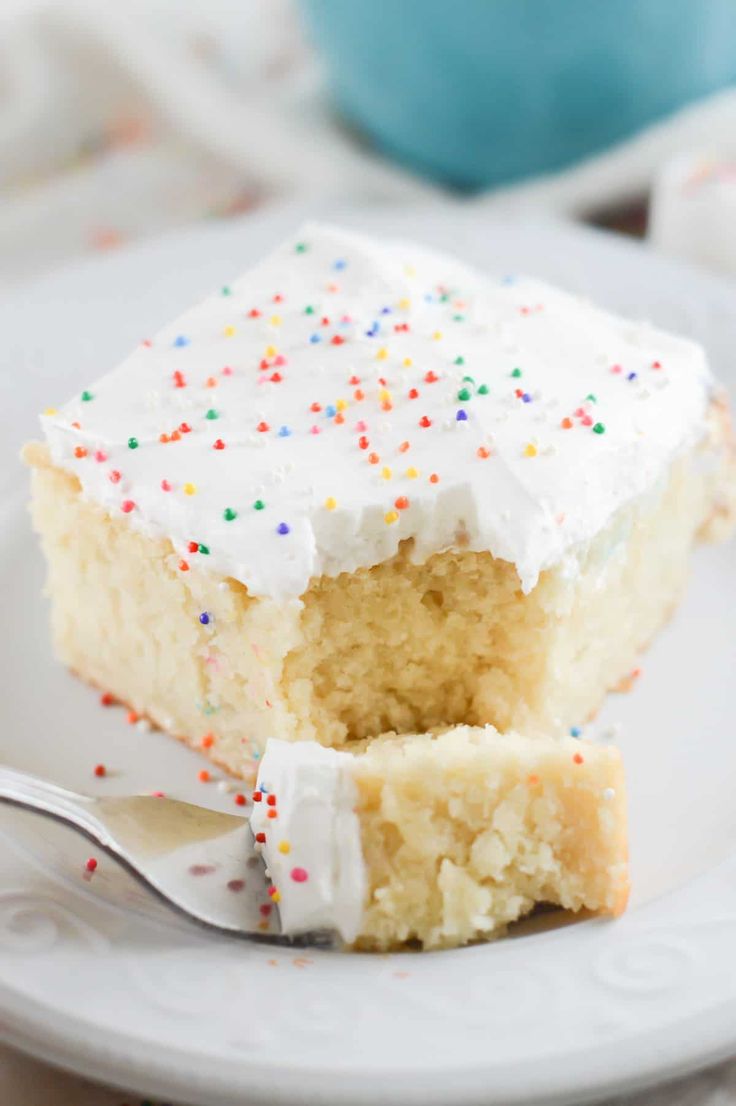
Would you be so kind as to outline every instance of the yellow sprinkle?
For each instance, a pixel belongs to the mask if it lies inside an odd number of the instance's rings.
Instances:
[[[524,450],[524,456],[529,457],[533,457],[537,456],[538,451],[536,446],[532,443],[527,443]]]
[[[190,496],[196,494],[197,490],[196,485],[192,483],[188,482],[183,485],[183,490],[185,494]]]
[[[413,362],[411,358],[407,357],[403,359],[403,366],[408,368],[412,366]]]
[[[281,901],[281,897],[280,892],[276,891],[270,896],[272,902],[277,904]]]
[[[333,497],[329,496],[325,501],[324,505],[327,510],[333,511],[337,506],[337,500]]]
[[[286,840],[282,840],[278,845],[278,850],[283,854],[288,854],[291,848],[290,843]]]
[[[43,413],[46,416],[52,416],[58,413],[57,409],[53,407],[47,407]]]
[[[392,471],[390,467],[384,466],[381,471],[381,477],[389,481],[392,477]]]
[[[384,388],[379,393],[379,399],[383,402],[390,402],[392,397],[390,391]]]
[[[272,326],[280,326],[282,322],[282,318],[278,315],[273,315],[269,321]]]
[[[385,514],[384,518],[386,523],[390,525],[398,521],[399,517],[398,512],[392,510]]]
[[[410,308],[411,304],[411,300],[405,297],[400,300],[398,305],[401,310],[406,310]]]
[[[376,355],[376,359],[380,360],[384,360],[388,357],[388,353],[387,349],[382,347],[382,348],[378,350]]]
[[[419,475],[419,471],[415,467],[411,466],[406,470],[406,476],[410,479],[416,479]]]
[[[233,337],[236,333],[236,329],[233,325],[225,326],[223,332],[225,337]]]
[[[442,332],[438,331],[436,331],[432,334],[432,338],[435,340],[441,340],[442,338]]]
[[[265,351],[265,357],[269,358],[277,356],[278,351],[276,347],[269,345]]]
[[[348,406],[348,402],[343,399],[338,399],[335,404],[338,411],[344,411]]]

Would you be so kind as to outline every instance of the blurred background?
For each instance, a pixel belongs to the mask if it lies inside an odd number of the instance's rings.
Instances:
[[[458,203],[515,215],[533,210],[596,223],[648,237],[653,246],[726,272],[736,273],[736,4],[729,0],[255,0],[4,0],[0,8],[0,288],[89,252],[114,250],[139,238],[204,220],[225,219],[293,199],[375,204]]]

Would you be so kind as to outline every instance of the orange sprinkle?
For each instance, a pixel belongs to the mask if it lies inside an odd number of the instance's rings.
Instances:
[[[129,710],[127,714],[126,719],[129,725],[135,724],[139,720],[139,716],[137,712],[133,710]]]
[[[579,753],[575,753],[573,756],[573,762],[578,765],[583,764],[584,762],[584,757]]]
[[[182,560],[179,563],[179,570],[183,572],[189,570],[189,565],[186,561]]]
[[[432,473],[429,478],[429,482],[434,484],[438,483],[440,479],[437,473]]]
[[[77,446],[74,451],[75,457],[79,458],[83,458],[87,456],[87,449],[82,446]]]
[[[368,460],[370,464],[376,464],[380,462],[380,457],[377,453],[373,452],[368,455]]]
[[[484,446],[480,446],[477,450],[477,456],[481,459],[487,459],[490,455],[490,450]]]
[[[270,819],[276,819],[278,816],[277,812],[275,808],[270,808],[267,812],[267,817]]]
[[[395,507],[399,510],[403,510],[409,508],[409,499],[405,496],[399,496],[395,501]]]
[[[205,769],[203,769],[198,772],[198,780],[203,783],[210,782],[211,777],[209,771]]]
[[[210,732],[209,732],[203,736],[200,743],[202,747],[206,749],[210,748],[214,745],[215,741],[214,735]]]
[[[403,453],[409,450],[411,444],[407,441],[403,441],[399,446],[399,452]]]
[[[530,774],[527,778],[527,784],[530,786],[535,786],[539,784],[539,777],[535,774]]]
[[[573,421],[568,417],[564,417],[561,422],[561,427],[564,429],[569,429],[573,427]]]

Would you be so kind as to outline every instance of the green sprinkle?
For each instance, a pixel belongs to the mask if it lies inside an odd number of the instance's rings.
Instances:
[[[221,294],[224,296],[229,296],[232,294],[230,286],[226,285],[224,286],[223,286],[221,290]]]
[[[209,555],[210,551],[209,547],[204,544],[200,543],[198,546],[199,553],[205,555]]]
[[[304,242],[298,242],[295,246],[295,253],[302,254],[306,252],[308,248],[307,244]]]
[[[465,361],[464,357],[460,356],[459,356],[455,358],[454,364],[457,365],[464,365]]]
[[[449,293],[445,293],[440,296],[439,301],[439,302],[444,303],[448,302],[450,298],[450,297]]]
[[[463,382],[467,382],[473,384],[475,384],[475,380],[472,376],[468,375],[466,375],[462,378]]]
[[[511,374],[510,374],[512,378],[519,378],[522,376],[522,372],[520,368],[517,367],[512,370]]]
[[[127,442],[129,449],[137,449],[139,445],[139,440],[135,437],[130,437]]]
[[[233,509],[227,506],[223,513],[223,517],[225,521],[232,521],[237,518],[237,512]]]
[[[466,388],[463,388],[458,391],[457,395],[457,399],[460,401],[465,402],[471,399],[471,394],[470,390]]]
[[[599,435],[605,433],[605,425],[599,422],[593,426],[593,432]]]
[[[453,321],[460,322],[465,320],[465,316],[461,314],[455,314],[453,317]]]
[[[315,313],[315,309],[312,305],[307,305],[304,310],[305,315],[312,315]]]
[[[253,504],[253,509],[260,511],[265,508],[265,503],[261,499],[257,499]]]
[[[590,401],[594,403],[598,402],[597,401],[597,397],[594,394],[590,393],[586,396],[586,401]]]
[[[481,384],[476,391],[480,395],[487,395],[489,392],[489,387],[485,384]]]
[[[81,393],[81,399],[83,402],[87,402],[91,401],[94,397],[92,393],[86,390]]]
[[[209,408],[205,415],[206,419],[211,420],[215,420],[219,417],[218,413],[215,409]]]

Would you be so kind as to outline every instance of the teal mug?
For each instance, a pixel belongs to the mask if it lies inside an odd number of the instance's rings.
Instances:
[[[325,60],[336,102],[343,116],[371,138],[380,149],[411,168],[451,186],[473,190],[561,169],[622,140],[688,103],[736,81],[736,0],[301,0],[312,38]]]

